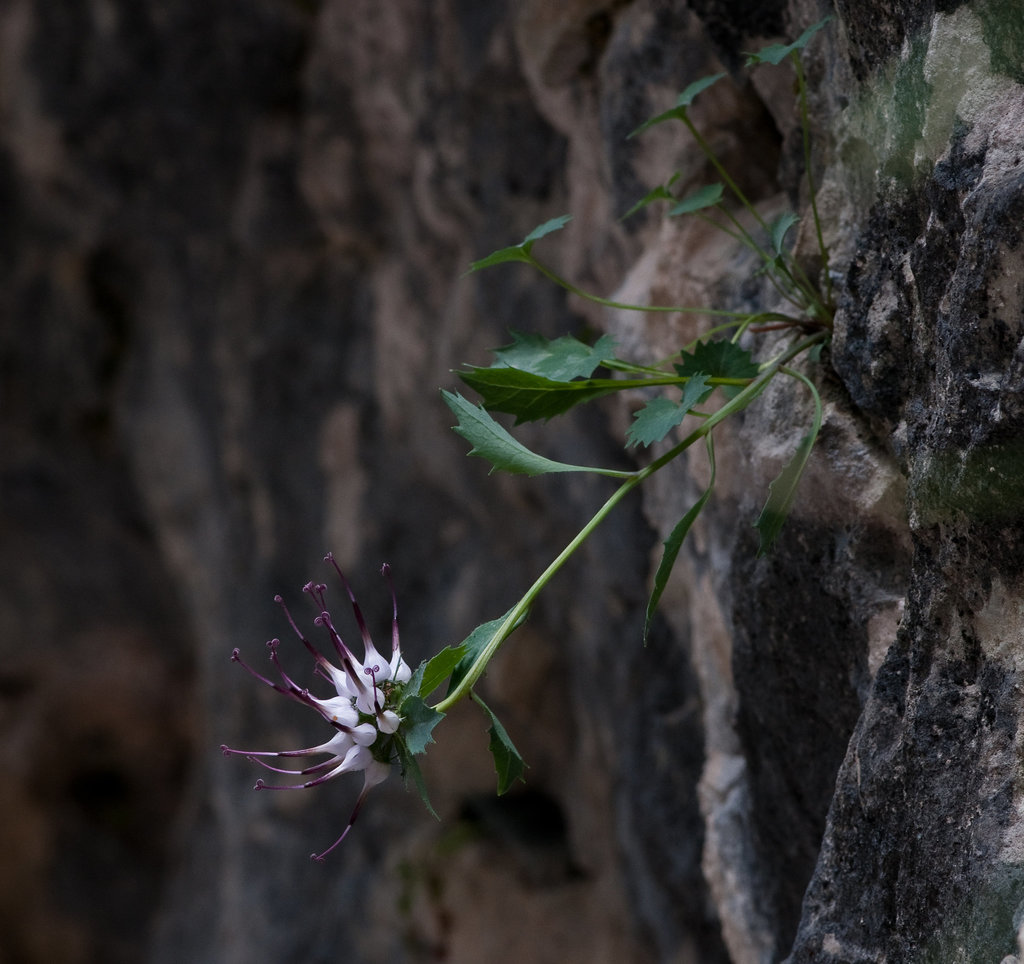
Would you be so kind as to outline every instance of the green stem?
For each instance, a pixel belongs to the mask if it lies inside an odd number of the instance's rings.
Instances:
[[[684,109],[679,116],[705,156],[715,168],[719,175],[742,205],[748,210],[763,230],[770,234],[768,227],[753,205],[739,187],[719,160],[710,146],[697,129]]]
[[[823,268],[825,275],[825,307],[832,304],[832,284],[829,269],[829,253],[823,237],[821,221],[816,201],[816,191],[811,164],[811,150],[806,80],[801,58],[795,50],[793,56],[797,79],[800,104],[805,170],[819,249],[823,260]]]
[[[760,374],[732,399],[704,420],[701,425],[680,442],[624,482],[550,564],[509,612],[490,640],[481,650],[473,664],[456,688],[432,708],[438,712],[445,713],[470,692],[501,645],[528,612],[536,598],[551,579],[625,496],[656,472],[671,462],[697,441],[707,436],[715,426],[729,416],[740,411],[757,398],[786,363],[826,337],[825,333],[816,333],[792,346],[766,365]],[[724,384],[730,380],[720,379]]]
[[[547,278],[565,290],[594,303],[611,308],[641,312],[684,313],[739,319],[747,317],[749,312],[730,311],[690,306],[646,306],[614,301],[585,291],[558,275],[531,254],[527,254],[528,262]]]

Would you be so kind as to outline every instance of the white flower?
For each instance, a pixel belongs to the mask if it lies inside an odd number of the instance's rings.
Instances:
[[[316,710],[335,730],[333,737],[318,746],[288,751],[257,751],[232,749],[222,745],[225,755],[242,755],[277,773],[312,778],[297,784],[269,785],[258,779],[254,789],[310,789],[345,773],[363,771],[364,785],[344,831],[332,845],[312,859],[321,860],[341,843],[351,828],[368,791],[388,776],[393,754],[392,737],[403,722],[395,711],[403,686],[412,675],[400,652],[397,617],[397,604],[387,564],[382,569],[392,593],[392,651],[390,659],[383,658],[374,645],[350,586],[330,553],[324,559],[334,567],[350,599],[363,642],[364,660],[358,661],[335,628],[325,604],[326,585],[311,583],[302,588],[316,602],[319,612],[313,623],[327,630],[341,667],[326,659],[302,634],[280,596],[275,597],[291,626],[314,661],[314,672],[333,685],[336,694],[322,699],[297,684],[285,672],[278,657],[279,639],[269,641],[270,658],[283,682],[273,683],[242,660],[238,648],[231,654],[248,672],[276,691]],[[328,760],[300,770],[281,769],[264,761],[266,757],[288,758],[327,754]]]

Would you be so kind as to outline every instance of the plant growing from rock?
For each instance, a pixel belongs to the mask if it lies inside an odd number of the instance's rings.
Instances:
[[[392,657],[377,653],[345,576],[337,572],[353,606],[365,649],[361,662],[343,642],[326,609],[324,585],[309,583],[304,589],[319,609],[314,622],[327,631],[342,668],[333,665],[305,638],[286,609],[287,620],[314,660],[315,671],[335,687],[336,695],[320,700],[293,682],[279,665],[277,639],[268,644],[282,683],[274,683],[242,663],[257,679],[318,712],[332,727],[335,735],[324,744],[303,750],[278,752],[233,750],[275,770],[261,758],[324,754],[330,759],[305,769],[276,771],[313,779],[278,789],[311,788],[346,772],[364,772],[364,789],[344,833],[317,860],[335,848],[351,827],[365,794],[396,761],[431,809],[416,759],[432,741],[432,731],[452,706],[468,695],[490,719],[490,742],[501,795],[523,776],[525,765],[501,723],[473,688],[499,648],[528,615],[535,600],[566,561],[627,495],[692,447],[702,443],[710,465],[709,484],[667,537],[645,613],[644,640],[685,538],[711,496],[716,477],[714,428],[745,409],[780,375],[801,382],[814,400],[811,425],[782,471],[770,486],[764,506],[754,525],[759,533],[758,555],[767,554],[784,524],[821,424],[822,404],[813,382],[792,364],[802,357],[815,359],[831,333],[834,312],[828,258],[812,175],[806,80],[801,52],[830,17],[808,28],[794,43],[772,45],[747,57],[747,67],[790,65],[794,68],[803,139],[804,162],[821,271],[810,278],[786,243],[788,234],[801,218],[789,211],[768,224],[724,167],[689,116],[693,100],[725,77],[721,72],[690,83],[671,108],[643,122],[629,137],[669,121],[681,121],[720,179],[680,198],[673,191],[680,174],[651,190],[626,213],[625,218],[654,203],[668,203],[668,217],[700,217],[753,252],[782,307],[756,312],[728,311],[705,306],[641,305],[614,301],[586,291],[556,273],[533,253],[538,242],[566,226],[572,216],[555,217],[534,229],[519,243],[499,250],[471,264],[470,273],[509,263],[526,263],[569,292],[603,306],[630,311],[697,314],[718,319],[716,326],[659,364],[649,365],[618,356],[613,339],[605,334],[591,346],[569,335],[551,340],[536,334],[514,333],[512,343],[494,351],[495,361],[488,367],[468,367],[457,374],[483,400],[476,405],[457,393],[442,391],[443,399],[459,421],[453,430],[471,444],[469,454],[489,460],[492,470],[534,476],[548,473],[590,472],[620,481],[591,519],[503,616],[480,625],[459,646],[447,646],[412,672],[400,655],[395,606]],[[637,412],[625,438],[627,447],[649,447],[674,436],[667,449],[643,467],[630,471],[562,463],[532,451],[516,440],[491,414],[510,414],[518,424],[560,416],[580,405],[620,391],[663,389]],[[748,345],[766,331],[793,335],[767,359],[757,361]],[[427,703],[447,683],[444,697]],[[259,780],[256,789],[272,789]]]

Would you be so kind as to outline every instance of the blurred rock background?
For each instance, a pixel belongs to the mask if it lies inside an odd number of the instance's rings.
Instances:
[[[1016,0],[917,3],[699,0],[195,2],[6,0],[0,7],[0,804],[0,960],[5,962],[362,961],[968,962],[1013,955],[1024,906],[1018,665],[1023,648],[1024,23]],[[625,137],[694,79],[721,68],[731,75],[696,102],[695,120],[765,213],[807,204],[798,121],[788,68],[743,72],[741,53],[797,34],[829,12],[837,18],[807,52],[816,169],[839,306],[834,344],[812,371],[826,399],[826,426],[775,554],[756,561],[752,526],[768,485],[803,432],[809,404],[798,386],[781,386],[719,437],[719,488],[685,550],[649,646],[639,645],[643,608],[659,542],[701,491],[707,468],[696,455],[619,509],[555,581],[483,683],[530,768],[526,785],[497,801],[483,717],[464,706],[443,723],[424,766],[440,824],[395,779],[376,790],[344,848],[322,866],[308,860],[342,829],[360,780],[296,794],[252,794],[255,770],[219,744],[288,749],[323,739],[310,720],[229,662],[234,647],[259,664],[267,637],[288,635],[273,594],[304,614],[300,590],[330,548],[348,572],[377,637],[387,639],[390,603],[378,566],[393,566],[405,652],[415,662],[505,611],[609,493],[609,483],[578,477],[505,478],[468,459],[437,392],[516,329],[587,336],[606,330],[641,358],[663,357],[703,329],[700,319],[596,312],[515,265],[464,278],[468,263],[563,212],[575,221],[542,243],[549,259],[582,286],[635,299],[740,308],[771,303],[741,252],[700,223],[617,217],[675,170],[694,188],[710,176],[680,127]],[[636,399],[621,399],[519,436],[549,456],[580,463],[634,465],[618,443]],[[813,256],[806,222],[797,249]]]

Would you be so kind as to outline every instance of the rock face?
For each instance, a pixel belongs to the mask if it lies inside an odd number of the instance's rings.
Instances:
[[[638,0],[255,3],[243,5],[13,0],[0,11],[0,452],[0,753],[4,762],[0,958],[13,961],[375,961],[970,962],[1015,956],[1024,912],[1019,663],[1024,647],[1024,32],[1017,2],[839,3]],[[462,705],[440,726],[424,767],[440,825],[394,779],[375,790],[345,846],[322,866],[307,859],[341,832],[359,780],[292,794],[251,793],[254,767],[219,754],[220,744],[286,749],[324,736],[229,660],[234,646],[258,665],[265,638],[292,644],[272,596],[280,591],[302,621],[301,584],[328,577],[319,558],[331,548],[351,578],[376,635],[386,639],[391,604],[378,565],[393,566],[405,652],[414,663],[508,609],[611,491],[590,476],[500,477],[466,454],[435,391],[517,329],[556,334],[607,331],[639,358],[663,358],[709,327],[706,319],[599,310],[513,265],[463,279],[468,262],[569,211],[573,224],[544,241],[547,257],[583,287],[636,302],[772,308],[772,293],[731,240],[696,221],[617,217],[675,170],[683,188],[707,181],[706,164],[680,127],[625,137],[693,80],[718,69],[731,75],[694,104],[694,120],[765,215],[807,204],[799,123],[787,68],[744,71],[741,53],[796,34],[831,11],[836,18],[807,51],[816,178],[838,307],[834,340],[808,372],[825,399],[825,421],[792,515],[772,555],[756,559],[755,519],[768,485],[805,431],[810,403],[798,382],[777,386],[717,435],[717,490],[684,548],[647,648],[639,633],[657,546],[708,481],[698,455],[675,463],[605,523],[549,588],[482,683],[530,767],[526,785],[497,800],[483,717]],[[635,399],[520,432],[523,442],[565,462],[634,466],[619,444]],[[807,217],[796,250],[813,269]]]

